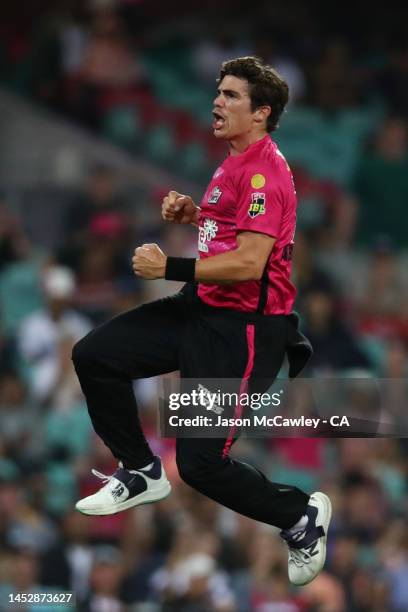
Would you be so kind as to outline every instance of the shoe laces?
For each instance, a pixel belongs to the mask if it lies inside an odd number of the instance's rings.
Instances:
[[[293,533],[290,538],[286,538],[289,549],[289,557],[294,563],[298,567],[302,567],[310,562],[313,556],[308,552],[307,547],[303,548],[295,548],[290,546],[290,540],[298,542],[304,538],[306,533],[304,529]]]
[[[289,557],[294,563],[298,567],[302,567],[306,564],[310,563],[312,557],[310,553],[303,549],[299,549],[289,548]]]
[[[109,475],[104,474],[93,468],[91,470],[92,474],[101,479],[104,483],[104,484],[108,484],[111,481],[115,474]],[[123,465],[122,462],[119,462],[119,467],[123,469]]]

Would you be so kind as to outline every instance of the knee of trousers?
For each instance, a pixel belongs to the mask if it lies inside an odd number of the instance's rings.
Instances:
[[[186,453],[178,449],[176,456],[176,461],[179,473],[182,480],[192,487],[200,491],[205,491],[207,486],[211,481],[213,475],[224,468],[225,460],[220,456],[209,456],[202,452],[192,453]]]
[[[88,334],[74,345],[72,353],[72,360],[74,364],[75,368],[78,373],[86,372],[89,368],[95,364],[98,355],[98,351],[97,351],[91,338],[91,334]]]

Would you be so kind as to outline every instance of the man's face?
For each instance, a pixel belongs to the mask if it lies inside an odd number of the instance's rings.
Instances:
[[[230,140],[237,137],[251,132],[255,125],[254,118],[254,114],[251,110],[248,81],[227,74],[219,84],[218,90],[218,94],[214,101],[214,107],[213,111],[214,119],[212,125],[215,137],[221,139]]]

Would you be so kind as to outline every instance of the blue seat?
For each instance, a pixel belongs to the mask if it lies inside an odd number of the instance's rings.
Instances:
[[[171,160],[173,160],[176,153],[176,148],[175,137],[171,126],[164,124],[155,124],[146,134],[144,144],[144,152],[150,157],[152,161],[162,164],[169,164]]]
[[[141,142],[142,123],[138,109],[134,106],[120,105],[122,106],[115,106],[106,113],[103,120],[103,133],[113,142],[118,145],[133,149]]]

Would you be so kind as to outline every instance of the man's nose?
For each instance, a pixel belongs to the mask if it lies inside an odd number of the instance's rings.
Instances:
[[[222,94],[218,94],[214,100],[213,104],[214,104],[215,107],[221,107],[223,104],[223,99]]]

